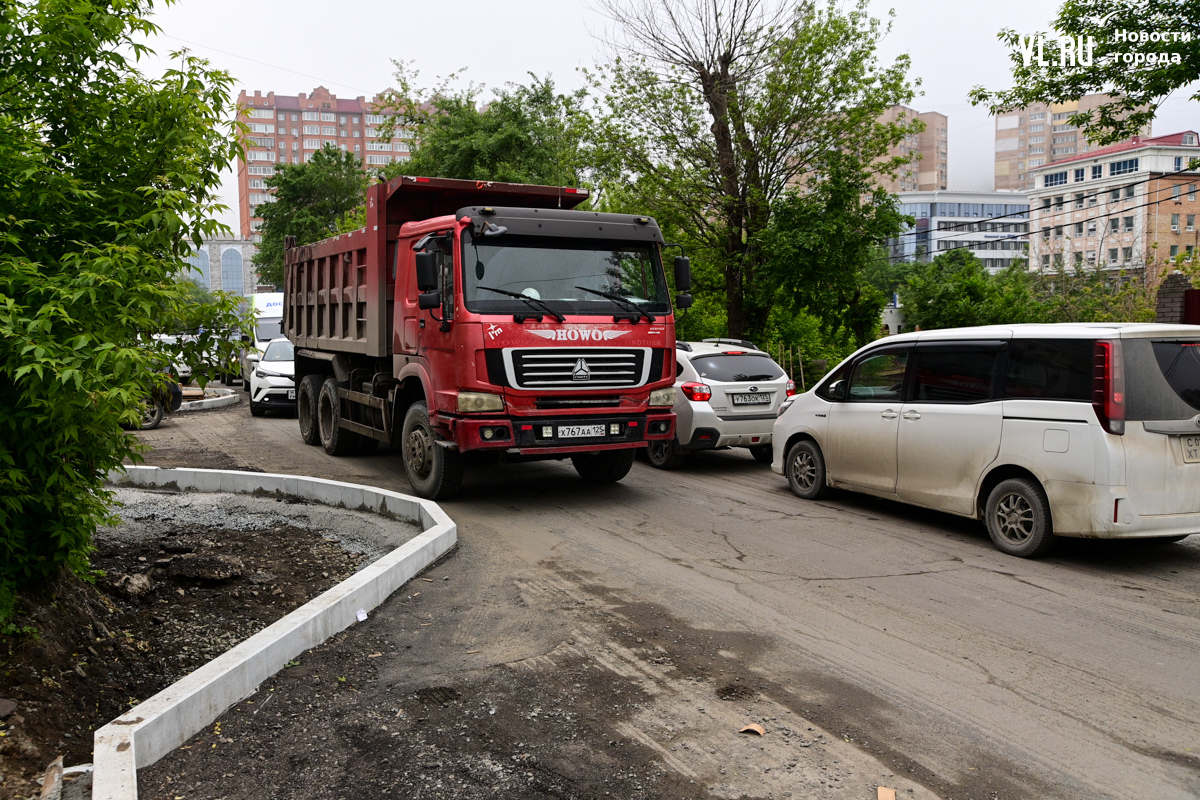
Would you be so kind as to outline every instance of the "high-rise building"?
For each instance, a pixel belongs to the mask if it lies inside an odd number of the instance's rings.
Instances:
[[[909,134],[888,152],[888,158],[902,155],[908,163],[898,171],[896,178],[881,180],[881,186],[890,193],[942,190],[947,188],[948,125],[946,116],[937,112],[918,112],[905,106],[896,105],[887,109],[878,120],[883,123],[894,123],[901,120],[908,121],[915,119],[925,122],[925,130],[918,134]]]
[[[243,141],[246,152],[245,158],[238,161],[238,185],[241,237],[257,241],[261,221],[256,212],[259,205],[272,201],[264,179],[274,174],[277,164],[302,164],[325,144],[353,153],[362,160],[364,168],[380,168],[396,161],[409,160],[409,131],[397,130],[392,141],[382,141],[377,128],[387,119],[376,110],[383,99],[378,95],[370,102],[362,96],[351,99],[338,98],[324,87],[317,87],[311,94],[285,95],[240,92],[238,101],[241,112],[239,119],[247,124],[249,131]]]
[[[1045,269],[1085,267],[1139,271],[1180,255],[1191,260],[1200,248],[1199,201],[1200,170],[1192,166],[1193,160],[1200,163],[1200,136],[1193,130],[1145,139],[1138,137],[1035,168],[1030,175],[1037,187],[1029,191],[1031,207],[1030,264]]]
[[[999,191],[1006,190],[1025,191],[1035,188],[1031,172],[1052,163],[1084,154],[1095,148],[1084,136],[1080,129],[1070,124],[1069,117],[1081,112],[1090,112],[1114,98],[1106,94],[1089,94],[1077,100],[1059,104],[1036,103],[995,117],[995,147],[994,188]],[[1150,135],[1150,125],[1140,133],[1144,137]]]
[[[897,195],[900,213],[914,218],[914,224],[888,243],[890,257],[894,261],[929,261],[940,254],[956,249],[968,249],[993,273],[1009,267],[1014,259],[1025,259],[1029,232],[1029,204],[1025,194],[1013,192],[938,191],[901,193]]]

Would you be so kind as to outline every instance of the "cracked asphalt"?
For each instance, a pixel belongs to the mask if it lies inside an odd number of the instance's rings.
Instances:
[[[591,660],[617,679],[640,681],[647,704],[637,716],[613,722],[614,728],[711,797],[875,797],[871,785],[898,786],[906,797],[981,798],[1197,798],[1200,786],[1200,535],[1177,545],[1068,541],[1042,561],[1018,560],[995,551],[983,530],[971,521],[848,493],[815,504],[794,498],[783,480],[739,451],[706,454],[667,474],[640,462],[622,483],[599,488],[581,483],[567,461],[469,471],[462,498],[442,505],[459,525],[459,549],[437,568],[443,601],[468,610],[420,652],[420,663],[379,664],[412,685],[452,685],[470,672],[520,661],[553,671],[556,652]],[[339,459],[300,442],[294,417],[252,419],[244,406],[171,418],[141,439],[154,448],[145,461],[163,466],[244,467],[338,479],[408,492],[398,457],[390,452]],[[798,752],[795,769],[756,769],[753,753],[738,753],[739,778],[711,753],[730,753],[748,709],[715,699],[713,682],[735,673],[756,686],[755,718],[787,720],[790,729],[819,731],[821,744]],[[704,686],[656,666],[639,653],[613,655],[612,632],[636,617],[636,608],[674,629],[714,641],[712,678]],[[675,739],[682,728],[692,737],[686,749]],[[782,742],[767,735],[762,754]]]

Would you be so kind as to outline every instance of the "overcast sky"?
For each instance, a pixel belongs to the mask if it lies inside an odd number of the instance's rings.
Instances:
[[[181,0],[155,16],[163,34],[151,44],[161,55],[184,46],[234,74],[237,89],[295,95],[322,85],[342,97],[370,96],[392,84],[392,59],[414,61],[424,83],[466,67],[466,78],[491,87],[527,79],[527,73],[552,76],[561,89],[577,88],[584,82],[577,71],[603,60],[606,52],[599,40],[609,23],[589,0],[456,0],[445,4],[437,2],[342,0],[321,3],[274,0]],[[1048,30],[1057,6],[1044,0],[1009,0],[993,3],[952,0],[872,0],[876,17],[896,10],[892,31],[882,44],[881,55],[887,61],[904,52],[912,56],[912,76],[923,82],[912,104],[918,111],[939,111],[949,118],[949,189],[992,190],[994,125],[986,111],[969,106],[965,95],[975,84],[994,89],[1010,86],[1008,54],[995,37],[998,30],[1009,26],[1023,33]],[[1200,107],[1185,98],[1191,92],[1179,92],[1163,106],[1153,128],[1155,135],[1200,128]],[[224,184],[225,204],[236,209],[236,180],[231,172]],[[148,75],[160,72],[165,61],[152,59],[143,66]],[[229,211],[223,221],[237,231],[236,210]]]

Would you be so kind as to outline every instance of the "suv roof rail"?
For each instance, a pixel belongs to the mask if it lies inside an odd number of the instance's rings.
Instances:
[[[757,346],[753,343],[747,340],[727,338],[706,338],[701,341],[708,343],[731,344],[746,347],[751,349],[758,350]]]
[[[676,349],[683,350],[689,352],[693,350],[691,344],[687,342],[677,340],[675,344]]]

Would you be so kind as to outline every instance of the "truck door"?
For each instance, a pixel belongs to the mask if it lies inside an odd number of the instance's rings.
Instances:
[[[422,251],[435,254],[437,262],[438,290],[441,296],[441,304],[437,309],[418,310],[419,320],[417,327],[417,352],[427,360],[430,374],[437,377],[434,381],[435,405],[439,410],[454,410],[456,391],[456,371],[453,332],[453,322],[456,311],[454,261],[453,255],[454,238],[451,232],[437,233],[426,240]]]

